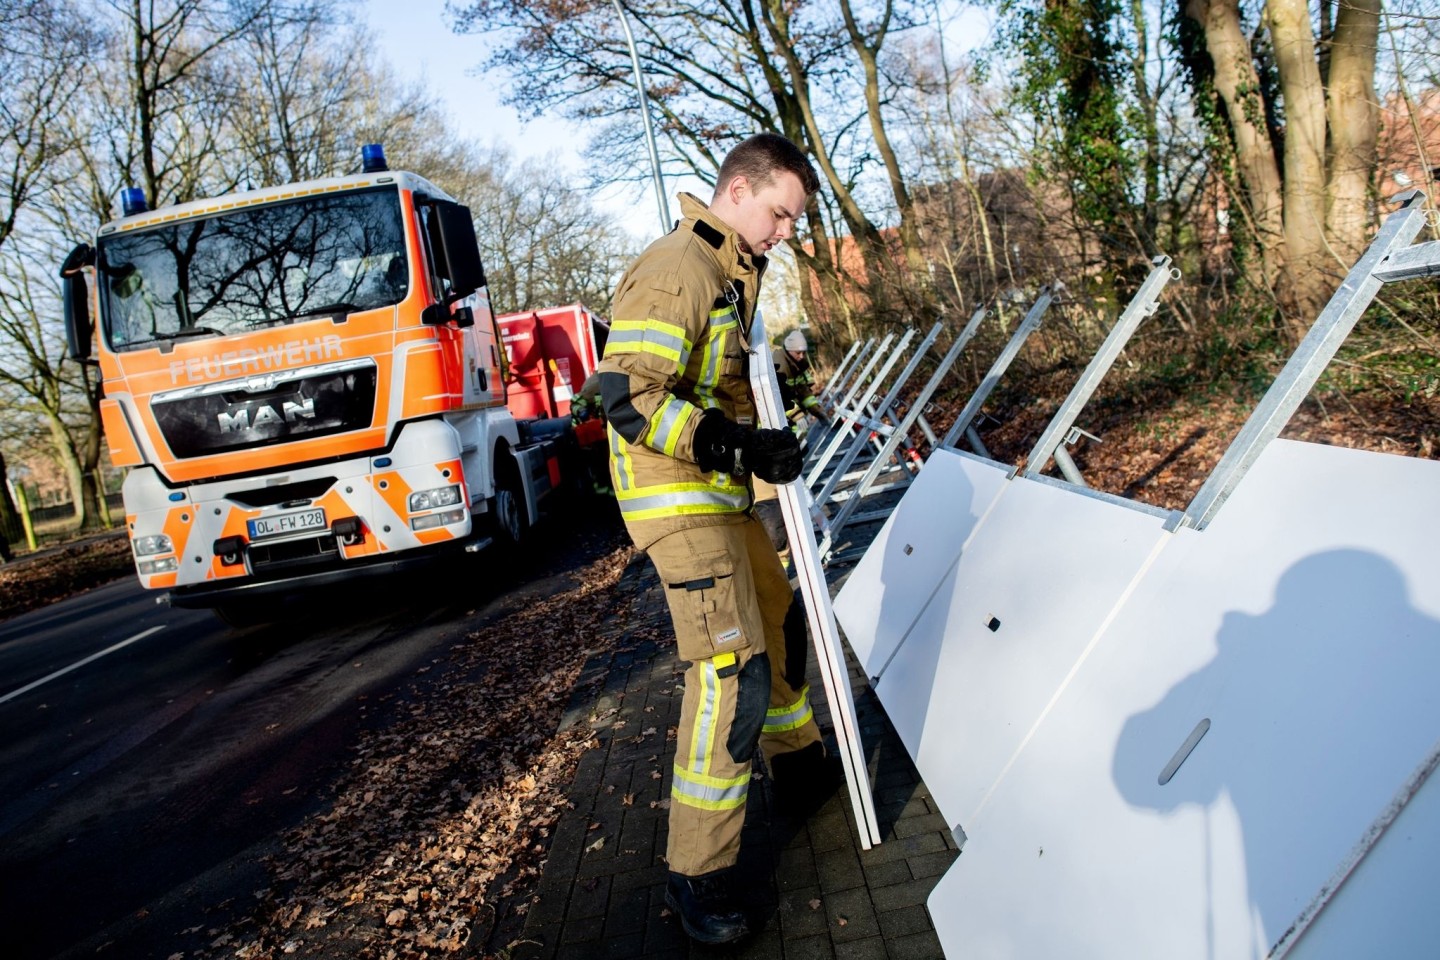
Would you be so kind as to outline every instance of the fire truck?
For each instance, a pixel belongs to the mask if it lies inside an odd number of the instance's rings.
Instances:
[[[150,211],[140,190],[124,191],[122,217],[101,227],[94,244],[80,243],[61,266],[66,331],[71,357],[98,365],[103,385],[100,413],[114,464],[130,468],[123,486],[126,520],[139,581],[176,606],[211,607],[231,622],[258,619],[261,597],[340,577],[385,573],[446,548],[479,549],[494,540],[518,543],[560,477],[570,419],[558,415],[518,418],[507,405],[508,362],[489,296],[470,210],[416,173],[389,170],[379,145],[365,146],[360,173],[239,193]],[[571,378],[588,373],[579,357]]]

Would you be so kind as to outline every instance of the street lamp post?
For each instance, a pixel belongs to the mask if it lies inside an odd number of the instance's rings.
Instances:
[[[643,122],[643,128],[651,163],[653,180],[661,223],[661,235],[670,231],[671,223],[656,143],[652,131],[648,105],[638,53],[628,21],[619,0],[612,0],[625,35],[631,56],[636,90]]]

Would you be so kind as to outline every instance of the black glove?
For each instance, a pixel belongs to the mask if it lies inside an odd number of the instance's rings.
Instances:
[[[693,443],[697,464],[702,470],[724,472],[740,477],[751,471],[763,480],[773,483],[787,483],[799,476],[804,462],[798,440],[789,430],[749,429],[729,421],[719,409],[711,408],[705,412],[695,431]]]
[[[791,482],[800,475],[803,465],[803,457],[798,439],[793,432],[787,429],[760,429],[753,431],[747,446],[742,447],[741,458],[745,466],[761,479],[771,483],[780,484]]]
[[[711,408],[705,411],[692,436],[697,465],[703,470],[709,472],[722,472],[743,476],[746,470],[741,453],[752,431],[729,420],[719,409]]]

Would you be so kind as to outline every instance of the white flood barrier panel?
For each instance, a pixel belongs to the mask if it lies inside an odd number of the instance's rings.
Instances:
[[[1440,273],[1440,240],[1411,246],[1427,214],[1417,193],[1390,216],[1185,512],[1162,511],[1047,477],[1022,475],[1003,481],[988,510],[960,529],[960,542],[930,548],[938,569],[908,571],[919,588],[896,586],[895,535],[965,507],[963,486],[913,485],[835,605],[875,674],[874,687],[963,849],[928,901],[938,936],[952,958],[1314,958],[1440,955],[1440,922],[1432,904],[1440,877],[1440,697],[1433,695],[1440,657],[1440,462],[1274,439],[1384,282]]]
[[[1440,740],[1440,701],[1433,689],[1440,663],[1440,463],[1274,440],[1206,531],[1178,529],[1055,696],[1053,703],[978,810],[937,799],[947,816],[955,809],[968,842],[929,902],[939,935],[950,956],[1095,957],[1433,956],[1440,947],[1434,905],[1440,786],[1428,779]],[[933,685],[949,692],[957,680],[942,663]],[[1026,528],[992,521],[990,532],[1024,537]],[[1067,522],[1064,535],[1095,535]],[[918,761],[928,784],[936,763]]]
[[[809,627],[832,718],[862,848],[867,849],[882,842],[848,673],[811,518],[811,498],[801,477],[790,483],[776,485]],[[788,429],[762,316],[757,309],[752,326],[749,358],[751,386],[756,398],[761,427]]]
[[[962,549],[1005,486],[1010,467],[944,448],[933,453],[905,495],[900,509],[893,510],[834,601],[834,610],[866,675],[875,683],[954,564]]]

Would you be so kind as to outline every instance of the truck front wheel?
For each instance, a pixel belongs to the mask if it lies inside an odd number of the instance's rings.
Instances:
[[[494,531],[498,538],[513,546],[522,543],[528,526],[523,490],[521,486],[518,467],[512,459],[506,457],[500,459],[497,465],[495,494],[489,507]]]

